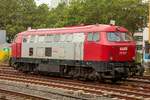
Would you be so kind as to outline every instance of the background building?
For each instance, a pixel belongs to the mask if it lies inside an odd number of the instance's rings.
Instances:
[[[141,32],[137,32],[135,33],[134,34],[134,39],[136,42],[136,44],[137,52],[142,53],[142,49],[143,41],[143,33]]]
[[[2,44],[6,43],[6,31],[4,30],[0,30],[0,44]]]

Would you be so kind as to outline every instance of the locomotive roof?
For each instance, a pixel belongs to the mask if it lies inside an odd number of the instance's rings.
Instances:
[[[118,31],[119,28],[119,31],[123,32],[127,32],[128,30],[123,27],[112,25],[99,24],[95,24],[95,25],[78,26],[68,27],[58,28],[54,28],[40,29],[34,29],[28,30],[24,32],[19,33],[22,34],[40,34],[55,33],[71,33],[86,32],[94,32],[98,31],[103,32],[109,32]]]

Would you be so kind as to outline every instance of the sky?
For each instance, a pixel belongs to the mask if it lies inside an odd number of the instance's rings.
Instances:
[[[35,0],[38,6],[39,5],[43,3],[48,4],[49,7],[53,7],[57,6],[57,5],[60,0]]]
[[[35,0],[38,6],[39,5],[43,3],[49,4],[50,5],[52,0]]]
[[[148,2],[148,0],[143,0],[143,2]]]
[[[48,4],[48,5],[51,9],[52,7],[56,7],[61,0],[35,0],[38,6],[39,5],[43,3]],[[143,2],[147,2],[149,0],[143,0]]]

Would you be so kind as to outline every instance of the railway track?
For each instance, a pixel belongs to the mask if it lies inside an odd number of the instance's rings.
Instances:
[[[145,83],[150,84],[150,80],[146,79],[138,78],[130,78],[126,80],[130,82]]]
[[[135,80],[131,82],[132,81],[128,81],[118,84],[107,84],[96,82],[85,82],[74,80],[65,79],[61,78],[53,77],[39,76],[31,74],[25,75],[27,74],[20,73],[16,73],[13,69],[12,71],[8,68],[10,70],[5,69],[5,72],[4,70],[0,68],[0,78],[5,80],[9,80],[13,81],[22,82],[34,84],[37,84],[47,86],[54,87],[71,90],[78,91],[82,91],[86,93],[89,93],[97,95],[101,95],[108,96],[111,98],[125,99],[130,100],[137,100],[146,99],[150,99],[150,84],[146,82],[146,83],[142,81],[141,82],[142,85],[137,84]],[[131,78],[130,80],[132,80]]]
[[[150,75],[147,75],[143,76],[135,76],[132,78],[140,80],[145,80],[150,81]]]
[[[20,93],[12,91],[1,89],[0,90],[0,100],[46,100],[46,99],[39,97],[34,96],[25,94],[24,93]]]

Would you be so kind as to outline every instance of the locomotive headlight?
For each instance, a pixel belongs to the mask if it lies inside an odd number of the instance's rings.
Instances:
[[[135,60],[135,56],[133,56],[132,59]]]
[[[109,59],[112,61],[113,59],[113,57],[111,55]]]

